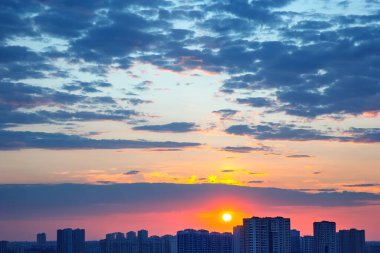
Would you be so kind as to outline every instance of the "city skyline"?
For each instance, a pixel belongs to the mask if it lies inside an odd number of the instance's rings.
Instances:
[[[371,249],[371,244],[366,243],[365,230],[360,230],[353,228],[338,231],[335,221],[313,221],[313,235],[301,235],[300,231],[291,227],[291,219],[282,217],[260,217],[254,216],[249,218],[245,217],[240,221],[240,225],[234,226],[233,232],[213,232],[206,230],[189,228],[177,231],[174,235],[167,234],[162,236],[152,235],[148,230],[140,229],[136,231],[107,233],[102,239],[96,241],[88,240],[85,229],[75,228],[56,229],[56,241],[46,241],[46,233],[37,233],[34,244],[16,244],[1,240],[1,253],[23,252],[30,250],[34,252],[81,253],[91,252],[108,253],[354,253],[377,252],[375,248]],[[92,242],[90,249],[86,247],[86,242]],[[377,246],[380,247],[380,241]]]
[[[335,220],[341,230],[355,227],[365,229],[368,240],[380,240],[380,23],[380,2],[376,0],[195,0],[191,1],[181,0],[0,0],[0,237],[26,238],[42,229],[50,235],[57,227],[80,226],[90,231],[89,238],[98,238],[106,231],[117,231],[125,225],[134,229],[144,227],[155,233],[167,233],[188,227],[230,232],[241,218],[253,215],[290,217],[297,228],[309,235],[313,230],[312,222],[316,220]],[[220,214],[227,212],[232,215],[223,221]]]

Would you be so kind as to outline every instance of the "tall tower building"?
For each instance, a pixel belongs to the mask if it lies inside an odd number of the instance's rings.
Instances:
[[[291,253],[300,253],[301,251],[301,246],[300,231],[296,230],[291,230],[290,234],[291,242]]]
[[[8,249],[8,246],[9,242],[7,241],[0,241],[0,253],[6,253]]]
[[[36,237],[36,241],[38,246],[42,246],[46,244],[46,234],[44,233],[38,233]]]
[[[146,230],[139,230],[137,234],[138,234],[138,252],[141,253],[149,252],[150,248],[150,244],[148,238],[148,231]]]
[[[180,253],[208,253],[209,245],[209,239],[208,241],[209,232],[206,230],[201,230],[185,229],[187,230],[179,231],[177,233],[177,244],[178,248],[177,252]]]
[[[337,253],[336,246],[336,226],[335,222],[323,221],[319,222],[314,222],[313,226],[314,230],[314,253]]]
[[[239,248],[245,253],[290,253],[291,249],[290,240],[290,219],[286,218],[278,217],[273,218],[269,217],[263,218],[255,217],[243,219],[243,240],[244,246]],[[236,232],[240,232],[238,228]]]
[[[363,230],[352,229],[348,230],[340,230],[338,234],[338,253],[364,253],[365,251],[365,231]]]
[[[244,227],[241,225],[237,226],[236,225],[233,229],[233,253],[243,253],[244,251]]]
[[[314,247],[314,237],[312,236],[304,236],[302,237],[301,238],[301,253],[313,253]]]
[[[85,251],[85,230],[83,229],[74,229],[76,230],[68,229],[65,229],[61,230],[57,230],[57,253],[84,253]]]

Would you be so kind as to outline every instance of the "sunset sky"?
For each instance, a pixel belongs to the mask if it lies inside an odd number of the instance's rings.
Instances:
[[[380,2],[376,0],[198,0],[69,0],[49,1],[27,0],[1,0],[0,9],[0,240],[33,240],[37,232],[48,231],[48,240],[55,240],[55,229],[67,227],[85,227],[87,239],[99,239],[109,232],[136,230],[144,228],[155,234],[174,233],[183,228],[204,228],[213,231],[229,231],[245,217],[258,216],[284,216],[292,219],[292,227],[301,230],[303,234],[312,234],[312,221],[336,220],[338,229],[357,228],[366,230],[367,240],[380,240]],[[232,215],[232,222],[222,222],[221,215],[228,210]]]

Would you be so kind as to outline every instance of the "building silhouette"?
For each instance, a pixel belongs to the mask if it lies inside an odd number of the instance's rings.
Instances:
[[[301,244],[300,231],[296,230],[291,230],[290,233],[291,249],[291,253],[301,253]]]
[[[314,249],[314,237],[312,236],[304,236],[302,237],[301,238],[301,253],[313,253]]]
[[[100,240],[100,252],[103,253],[177,253],[177,248],[176,239],[174,236],[166,235],[161,237],[155,236],[148,237],[148,231],[144,230],[140,230],[137,234],[133,231],[131,231],[125,234],[119,232],[107,234],[105,239]]]
[[[233,228],[233,252],[235,253],[239,253],[244,252],[244,228],[242,225],[238,225]]]
[[[214,232],[210,233],[206,230],[199,230],[187,229],[182,231],[178,231],[177,235],[178,253],[232,253],[232,233],[218,233]]]
[[[7,241],[0,241],[0,253],[6,253],[8,249],[8,246],[9,242]]]
[[[46,243],[46,234],[44,233],[38,233],[36,236],[36,241],[38,246],[40,247],[45,245]]]
[[[269,217],[262,218],[256,217],[249,218],[243,219],[243,224],[242,228],[238,227],[235,227],[234,242],[239,243],[239,246],[234,247],[235,253],[291,253],[290,234],[290,219],[281,217],[277,217],[273,218]]]
[[[363,230],[352,229],[348,230],[340,230],[338,233],[338,253],[364,253],[365,251],[365,231]]]
[[[336,226],[335,222],[323,221],[319,222],[314,222],[313,224],[314,236],[314,253],[337,253],[336,246]]]
[[[76,229],[74,230],[70,228],[66,229],[62,229],[57,230],[57,253],[85,253],[85,230],[83,229]]]

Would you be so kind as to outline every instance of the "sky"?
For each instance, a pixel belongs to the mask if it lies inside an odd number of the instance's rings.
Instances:
[[[35,0],[2,0],[0,7],[0,240],[33,240],[37,232],[47,231],[48,239],[55,240],[56,228],[73,227],[87,228],[87,239],[101,239],[105,233],[145,228],[155,234],[174,233],[183,228],[204,228],[213,231],[229,231],[245,217],[258,216],[282,216],[292,218],[292,227],[301,230],[302,234],[312,234],[312,222],[322,220],[336,220],[338,229],[357,228],[366,230],[367,240],[380,240],[380,117],[380,2],[376,0],[320,0],[194,0],[82,0],[39,1]],[[221,213],[229,211],[233,218],[230,223],[221,222]]]

